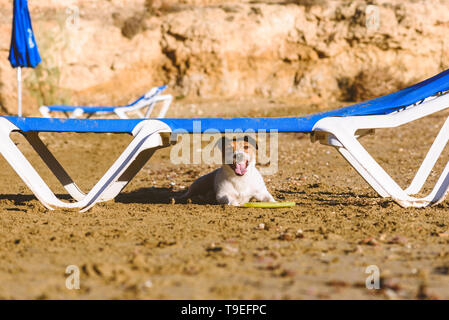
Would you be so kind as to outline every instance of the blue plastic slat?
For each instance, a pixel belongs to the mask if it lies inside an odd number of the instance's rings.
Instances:
[[[134,128],[142,119],[128,119],[124,120],[120,119],[69,119],[47,118],[19,117],[4,117],[14,124],[23,132],[35,131],[40,132],[75,132],[112,133],[131,133]]]
[[[48,107],[50,111],[71,112],[75,111],[77,109],[81,109],[86,113],[108,112],[113,112],[116,107],[106,106],[79,106],[59,105],[53,105],[51,106],[46,106]]]
[[[244,131],[249,129],[257,131],[262,129],[267,130],[275,129],[281,132],[311,132],[316,122],[323,118],[333,116],[359,116],[364,115],[387,114],[413,104],[439,92],[449,90],[449,69],[429,79],[410,87],[388,95],[346,107],[330,111],[297,117],[263,118],[229,118],[165,119],[157,119],[169,125],[173,131],[196,132],[214,131],[223,132],[240,129]],[[53,119],[38,118],[5,117],[23,131],[76,132],[131,132],[137,123],[144,119]]]

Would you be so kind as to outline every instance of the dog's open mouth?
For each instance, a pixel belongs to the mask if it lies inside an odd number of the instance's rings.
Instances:
[[[230,166],[236,175],[241,176],[243,176],[247,171],[248,164],[248,160],[245,161],[240,163],[235,163],[230,164]]]

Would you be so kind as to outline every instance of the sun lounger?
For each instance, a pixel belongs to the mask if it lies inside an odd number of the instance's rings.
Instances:
[[[75,207],[85,211],[99,201],[106,201],[114,198],[146,162],[157,149],[170,145],[168,135],[172,132],[190,133],[199,132],[224,132],[236,130],[276,130],[280,132],[299,132],[311,134],[311,139],[336,148],[340,153],[381,197],[390,197],[403,207],[423,207],[441,202],[447,193],[449,185],[449,161],[446,165],[434,187],[428,196],[421,198],[414,197],[422,188],[436,162],[449,139],[449,120],[445,122],[425,158],[410,186],[403,190],[374,159],[359,142],[358,138],[373,133],[375,129],[396,127],[440,111],[449,107],[449,70],[411,87],[376,99],[331,111],[298,117],[264,118],[245,118],[223,119],[216,118],[144,120],[140,119],[121,120],[117,119],[57,119],[6,117],[0,117],[0,152],[45,206],[49,208],[58,207]],[[38,132],[64,132],[129,133],[134,135],[134,139],[105,175],[87,195],[81,192],[76,185],[40,140],[38,136]],[[77,202],[67,203],[58,200],[9,137],[11,131],[17,131],[23,134]],[[195,124],[201,124],[200,130]]]
[[[137,113],[140,118],[149,118],[157,102],[164,102],[157,118],[164,118],[169,108],[172,101],[172,95],[161,95],[162,91],[166,89],[167,85],[155,87],[135,101],[125,106],[79,106],[61,105],[41,106],[39,109],[43,117],[50,118],[52,112],[61,112],[70,118],[78,118],[84,115],[88,118],[94,115],[99,115],[103,116],[107,114],[115,114],[122,119],[127,119],[129,113]],[[146,108],[145,114],[141,112]]]

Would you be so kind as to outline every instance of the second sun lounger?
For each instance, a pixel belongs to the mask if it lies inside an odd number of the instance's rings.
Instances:
[[[171,95],[167,94],[165,95],[161,95],[162,91],[166,89],[166,85],[155,87],[148,91],[147,93],[128,105],[122,106],[82,106],[60,105],[41,106],[39,110],[43,117],[50,118],[52,113],[57,112],[62,112],[69,118],[79,118],[85,115],[89,118],[94,115],[101,115],[114,114],[123,119],[128,119],[128,114],[135,113],[141,118],[148,118],[150,117],[155,106],[158,102],[162,102],[163,104],[157,118],[164,118],[171,105],[173,99]],[[146,107],[146,110],[143,114],[142,112]]]

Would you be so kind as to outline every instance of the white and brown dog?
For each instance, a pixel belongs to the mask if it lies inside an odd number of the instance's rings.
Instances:
[[[258,201],[267,202],[276,202],[267,189],[260,173],[255,166],[257,145],[253,138],[246,136],[242,138],[230,140],[224,137],[216,144],[221,147],[223,163],[221,167],[208,174],[201,177],[194,181],[185,194],[176,200],[192,199],[197,197],[203,200],[210,201],[236,206],[240,206],[249,201],[253,198]]]

